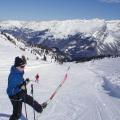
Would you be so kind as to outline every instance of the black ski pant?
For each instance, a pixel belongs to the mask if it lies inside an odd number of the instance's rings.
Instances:
[[[29,95],[23,92],[21,92],[16,95],[11,97],[9,97],[13,107],[13,113],[10,118],[9,120],[18,120],[21,116],[22,108],[22,104],[23,102],[29,105],[33,108],[35,108],[33,109],[39,113],[41,113],[43,109],[42,110],[42,106],[36,101],[32,99],[34,98]]]

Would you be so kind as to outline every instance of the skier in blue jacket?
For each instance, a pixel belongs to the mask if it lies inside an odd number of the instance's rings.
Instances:
[[[13,113],[10,118],[9,120],[17,120],[21,117],[22,107],[22,103],[24,102],[31,106],[32,107],[39,113],[41,113],[43,110],[47,105],[47,103],[45,102],[42,104],[40,104],[36,101],[32,99],[34,98],[27,94],[27,92],[26,85],[28,84],[30,80],[27,78],[25,81],[23,77],[24,73],[24,69],[26,64],[26,61],[23,59],[19,57],[16,57],[15,60],[14,64],[11,68],[11,70],[8,78],[8,82],[7,93],[9,97],[13,107]]]

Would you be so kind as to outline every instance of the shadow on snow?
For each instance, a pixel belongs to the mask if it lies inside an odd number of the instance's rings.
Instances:
[[[3,118],[10,118],[11,115],[9,114],[4,113],[0,113],[0,120],[3,120]],[[22,113],[21,120],[26,120],[26,119]]]
[[[104,82],[102,86],[104,89],[105,90],[109,92],[107,93],[108,95],[113,97],[120,98],[120,86],[114,84],[109,81],[106,77],[102,77]]]

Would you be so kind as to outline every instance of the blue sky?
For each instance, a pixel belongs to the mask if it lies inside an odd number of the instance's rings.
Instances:
[[[106,19],[120,19],[120,0],[0,0],[0,20],[56,20],[75,19],[91,19],[95,18]]]

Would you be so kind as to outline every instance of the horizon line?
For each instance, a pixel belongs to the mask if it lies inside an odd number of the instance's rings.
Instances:
[[[2,21],[22,21],[20,22],[24,21],[23,22],[27,21],[31,22],[34,21],[38,22],[42,21],[40,22],[44,21],[48,22],[49,21],[63,21],[76,20],[98,20],[111,21],[115,21],[113,20],[117,21],[118,20],[119,22],[120,19],[111,19],[97,18],[87,18],[89,19],[85,18],[75,18],[71,19],[67,18],[69,19],[56,19],[44,20],[40,20],[36,19],[35,21],[34,19],[32,20],[33,19],[29,20],[25,19],[27,20],[23,19],[25,20],[19,19],[0,19],[0,23]]]

